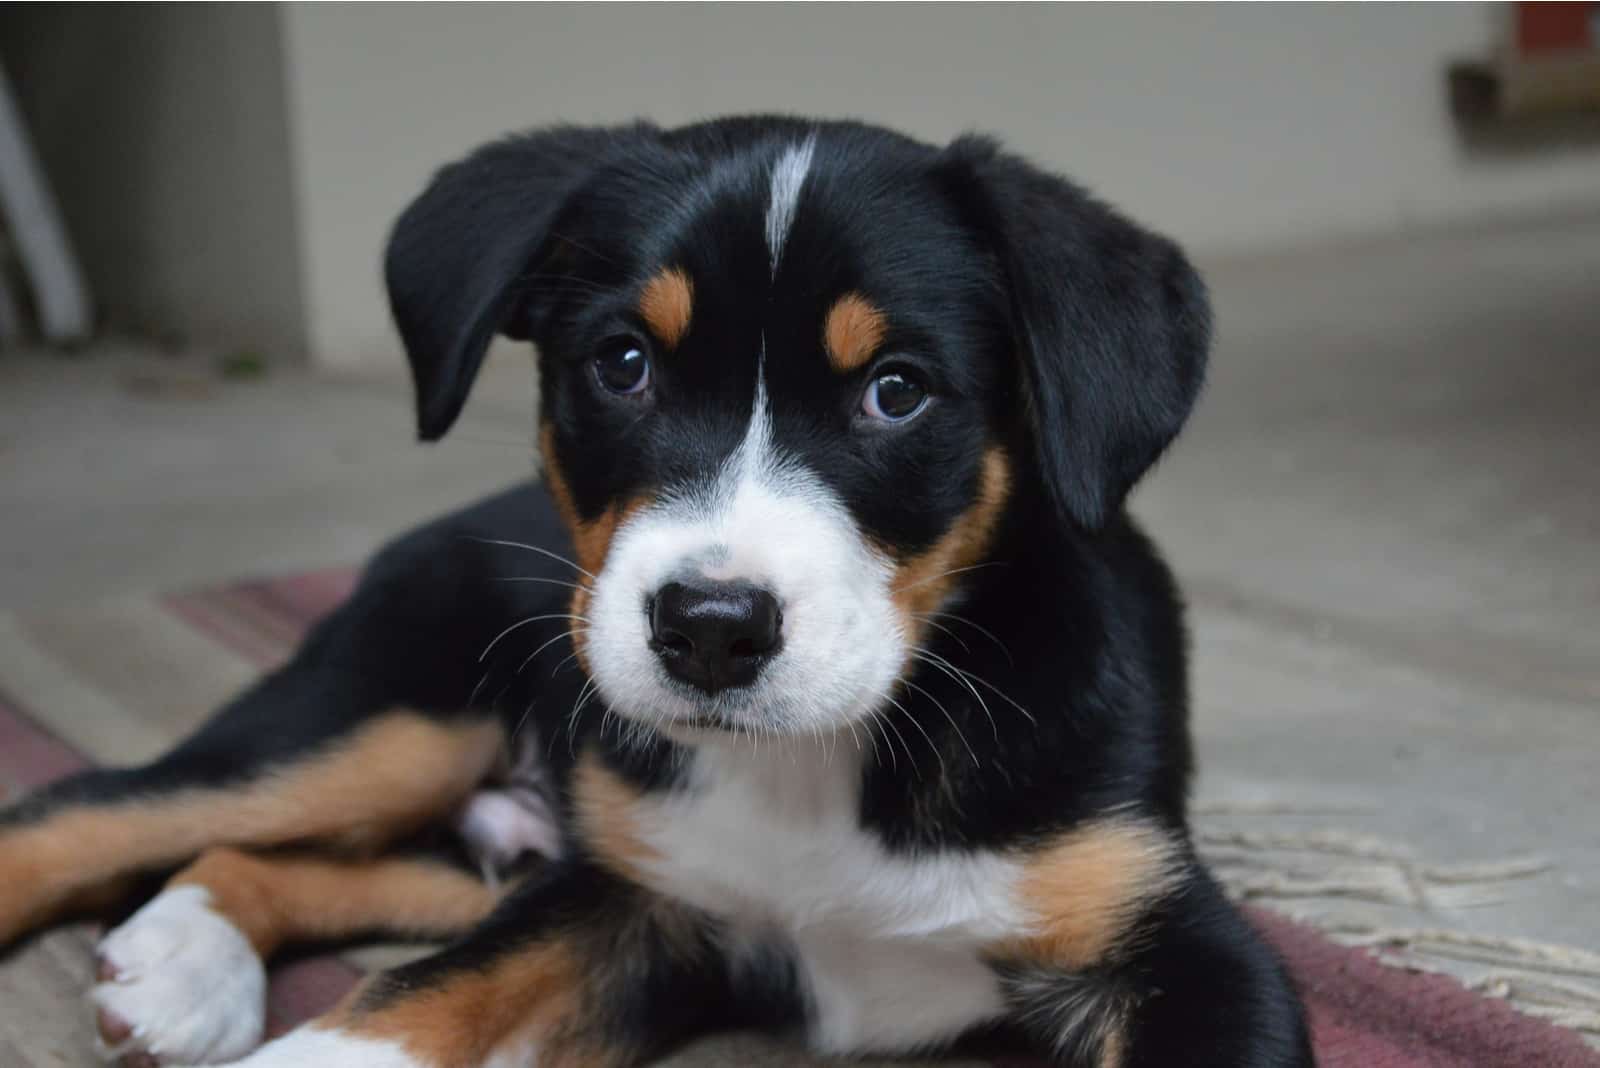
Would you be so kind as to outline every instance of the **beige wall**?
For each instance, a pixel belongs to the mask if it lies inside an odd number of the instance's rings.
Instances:
[[[1463,159],[1445,113],[1440,71],[1445,57],[1482,50],[1490,34],[1488,5],[1210,6],[903,6],[897,5],[543,6],[293,6],[285,11],[312,334],[317,352],[333,362],[394,358],[380,298],[377,261],[386,226],[435,165],[502,131],[555,120],[610,121],[643,114],[669,123],[732,110],[775,109],[872,118],[939,141],[971,127],[987,130],[1089,183],[1108,198],[1210,254],[1600,199],[1600,154],[1481,163]]]
[[[105,327],[289,358],[304,353],[307,324],[301,301],[301,258],[291,185],[280,23],[276,10],[260,5],[11,5],[0,11],[0,49],[87,274]]]
[[[282,7],[193,5],[32,9],[10,4],[0,16],[0,56],[27,69],[28,106],[101,296],[114,307],[202,338],[224,334],[291,350],[303,343],[328,366],[399,366],[379,283],[379,259],[388,224],[436,166],[505,131],[553,121],[612,121],[644,115],[670,124],[717,113],[766,109],[871,118],[938,141],[969,129],[990,130],[1208,255],[1600,201],[1600,151],[1472,159],[1460,151],[1443,105],[1442,61],[1486,47],[1493,5],[648,5],[292,5]]]

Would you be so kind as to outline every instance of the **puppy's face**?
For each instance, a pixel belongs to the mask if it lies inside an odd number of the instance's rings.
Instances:
[[[711,178],[690,172],[664,190],[620,172],[605,184],[605,197],[644,202],[638,219],[619,220],[581,195],[556,226],[562,291],[544,302],[542,445],[548,480],[576,532],[579,562],[594,578],[575,600],[580,651],[603,697],[615,711],[657,724],[804,733],[840,727],[882,708],[914,648],[922,621],[949,588],[946,573],[976,563],[997,524],[1009,487],[1008,460],[991,429],[1000,384],[1008,373],[1002,306],[982,250],[926,173],[883,174],[880,161],[839,158],[812,137],[774,140]]]
[[[666,729],[812,733],[850,726],[890,705],[897,679],[912,665],[929,614],[954,595],[992,547],[1017,494],[1028,489],[1066,524],[1100,525],[1177,427],[1199,378],[1170,387],[1176,352],[1151,353],[1144,382],[1116,347],[1148,342],[1126,316],[1148,315],[1163,332],[1199,288],[1175,251],[1060,184],[979,144],[939,151],[872,128],[736,119],[675,132],[563,130],[493,147],[446,171],[398,225],[389,258],[390,291],[417,375],[423,436],[436,436],[454,417],[491,330],[538,341],[543,375],[540,441],[548,483],[570,526],[585,580],[573,603],[578,651],[603,697],[616,713]],[[1066,232],[1033,263],[1025,231],[1047,225]],[[1058,334],[1081,329],[1082,367],[1048,349]],[[1073,427],[1040,435],[1037,419],[1071,416]],[[1117,390],[1155,395],[1157,414]]]

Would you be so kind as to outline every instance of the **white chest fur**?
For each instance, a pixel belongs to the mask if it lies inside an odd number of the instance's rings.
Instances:
[[[860,771],[858,754],[846,739],[843,749],[808,741],[763,742],[755,750],[748,739],[719,740],[697,747],[687,789],[643,804],[638,829],[659,858],[650,865],[650,878],[659,890],[756,932],[777,930],[793,945],[815,1009],[810,1036],[817,1047],[831,1052],[904,1050],[945,1040],[1002,1011],[996,978],[978,956],[981,946],[1017,934],[1022,918],[1013,890],[1018,874],[1015,862],[994,854],[942,852],[918,857],[891,853],[859,826]]]

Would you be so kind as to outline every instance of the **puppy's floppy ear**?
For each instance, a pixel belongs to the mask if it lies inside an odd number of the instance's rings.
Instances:
[[[531,270],[561,209],[595,169],[617,150],[654,134],[654,128],[642,124],[611,128],[559,127],[511,137],[487,146],[439,171],[425,190],[401,215],[390,236],[384,265],[391,310],[407,352],[415,385],[419,437],[430,441],[440,438],[458,417],[493,335],[499,330],[524,339],[527,325],[507,321],[527,291],[524,276]]]
[[[1089,530],[1104,524],[1181,428],[1201,387],[1209,342],[1210,312],[1203,284],[1178,247],[1119,216],[1070,183],[1002,152],[988,139],[968,137],[951,144],[948,157],[1006,276],[1013,336],[1039,467],[1060,513]]]

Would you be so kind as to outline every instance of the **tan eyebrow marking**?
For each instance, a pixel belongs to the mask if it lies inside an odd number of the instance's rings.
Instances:
[[[651,277],[642,289],[638,303],[638,311],[651,332],[669,349],[675,348],[689,329],[693,308],[693,285],[691,279],[680,267],[664,268]]]
[[[824,344],[830,364],[838,371],[847,372],[861,367],[875,352],[887,333],[887,321],[882,311],[860,293],[850,292],[839,298],[829,310],[824,327]]]

